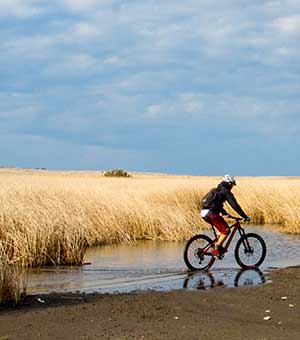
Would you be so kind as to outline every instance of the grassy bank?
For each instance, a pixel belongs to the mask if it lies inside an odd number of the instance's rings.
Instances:
[[[198,214],[200,197],[212,187],[217,184],[220,178],[147,175],[136,175],[131,178],[107,178],[95,172],[62,172],[2,170],[0,174],[0,240],[6,244],[7,255],[11,261],[16,262],[23,266],[32,266],[48,264],[73,264],[82,262],[85,249],[88,245],[124,242],[133,242],[139,239],[181,240],[186,239],[206,226]],[[234,190],[237,199],[254,223],[279,224],[285,232],[300,233],[300,178],[269,178],[238,178],[238,185]]]

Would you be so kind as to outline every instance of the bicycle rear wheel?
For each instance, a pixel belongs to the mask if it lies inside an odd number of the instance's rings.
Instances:
[[[247,269],[255,268],[260,266],[263,262],[265,258],[266,254],[266,245],[262,237],[257,234],[253,233],[248,233],[241,237],[238,241],[236,245],[235,252],[235,258],[237,262],[242,268]]]
[[[214,256],[209,252],[213,244],[213,240],[207,236],[201,234],[193,236],[190,240],[188,240],[185,246],[183,256],[185,263],[189,269],[193,271],[198,270],[206,270],[210,268],[213,264],[215,260]]]

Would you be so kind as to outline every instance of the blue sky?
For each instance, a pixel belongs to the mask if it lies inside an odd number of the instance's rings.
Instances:
[[[221,175],[225,173],[236,175],[300,175],[300,0],[226,0],[222,1],[212,0],[127,0],[0,0],[1,39],[0,46],[0,164],[4,166],[31,167],[45,167],[49,169],[102,169],[121,168],[131,171],[140,171],[203,175]]]

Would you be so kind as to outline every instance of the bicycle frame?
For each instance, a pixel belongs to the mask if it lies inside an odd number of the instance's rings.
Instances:
[[[241,237],[242,237],[245,235],[245,231],[243,227],[240,224],[240,219],[236,219],[236,222],[229,227],[230,231],[229,237],[226,242],[223,248],[224,248],[224,253],[227,252],[230,245],[237,231],[238,231]],[[207,252],[211,247],[212,246],[214,246],[218,239],[217,231],[215,226],[211,224],[214,234],[215,238],[213,239],[213,243],[209,245],[206,249],[203,249],[203,250],[206,254]]]

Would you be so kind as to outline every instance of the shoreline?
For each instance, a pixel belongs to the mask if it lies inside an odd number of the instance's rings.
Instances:
[[[219,287],[204,291],[179,290],[164,292],[150,291],[134,293],[108,294],[53,293],[45,295],[35,295],[26,297],[23,306],[12,308],[0,307],[0,340],[29,339],[79,339],[83,340],[104,339],[124,340],[133,339],[143,340],[168,339],[183,339],[196,340],[205,338],[210,339],[239,340],[268,340],[299,339],[300,335],[299,315],[300,311],[300,267],[295,266],[283,269],[274,269],[269,271],[269,276],[271,283],[250,287],[230,288]]]

